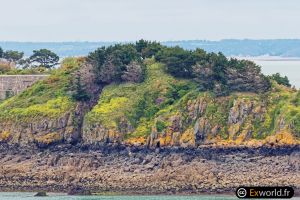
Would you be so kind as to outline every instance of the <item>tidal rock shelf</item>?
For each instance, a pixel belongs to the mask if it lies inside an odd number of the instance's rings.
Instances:
[[[300,186],[300,146],[266,147],[253,148],[245,147],[202,147],[193,149],[171,148],[150,149],[141,147],[115,146],[79,146],[65,145],[55,146],[45,149],[21,148],[9,146],[3,144],[0,148],[0,191],[36,191],[59,192],[68,192],[74,188],[80,188],[93,193],[142,194],[191,194],[214,193],[232,193],[240,185],[273,186],[293,186],[299,195]]]

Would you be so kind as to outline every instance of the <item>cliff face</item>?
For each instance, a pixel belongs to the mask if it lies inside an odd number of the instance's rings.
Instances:
[[[299,143],[300,131],[300,97],[298,91],[272,83],[272,89],[264,93],[234,92],[226,96],[217,96],[213,93],[208,91],[200,91],[196,82],[192,80],[178,79],[164,72],[164,66],[151,60],[144,61],[146,68],[145,80],[140,83],[133,83],[111,84],[104,87],[96,83],[96,79],[92,66],[81,59],[70,59],[65,61],[62,68],[43,81],[37,83],[24,92],[1,103],[0,108],[0,142],[13,144],[45,146],[56,143],[74,143],[78,142],[87,144],[110,143],[119,143],[133,145],[146,145],[151,147],[170,146],[193,147],[200,145],[233,145],[292,144]],[[245,77],[234,71],[228,73],[231,78],[228,83],[232,88],[236,87],[236,91],[253,91],[250,86],[254,84],[264,92],[268,86],[263,78],[248,70]],[[83,88],[89,95],[88,101],[75,100],[74,96],[76,84]],[[80,84],[74,82],[76,76],[80,76]]]
[[[147,80],[141,84],[126,84],[114,85],[106,87],[100,97],[99,103],[86,116],[83,128],[83,143],[124,143],[138,145],[147,145],[152,147],[161,146],[172,146],[191,147],[208,144],[231,145],[243,144],[247,145],[276,144],[288,144],[299,143],[299,104],[295,103],[300,100],[297,91],[273,83],[271,91],[262,94],[246,92],[232,93],[227,96],[219,97],[210,92],[200,92],[193,81],[176,79],[164,73],[162,64],[148,62],[147,67]],[[236,83],[239,91],[243,86],[246,91],[250,90],[251,84],[256,81],[258,89],[266,87],[262,78],[254,75],[249,75],[246,79],[236,78]]]
[[[81,140],[81,128],[84,115],[93,105],[97,96],[101,90],[100,86],[95,87],[95,80],[93,76],[92,67],[86,64],[83,59],[67,59],[63,64],[61,69],[54,72],[50,77],[45,80],[38,82],[24,92],[5,101],[0,104],[0,142],[12,144],[18,144],[23,146],[28,145],[37,145],[42,147],[56,143],[75,143]],[[77,101],[72,98],[74,91],[74,86],[75,78],[78,73],[81,74],[82,85],[86,85],[86,90],[93,94],[88,102],[83,102]]]

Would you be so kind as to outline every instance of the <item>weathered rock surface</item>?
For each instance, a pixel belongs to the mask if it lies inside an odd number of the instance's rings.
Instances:
[[[80,101],[76,102],[75,105],[60,116],[54,118],[52,117],[37,117],[33,119],[8,119],[10,120],[2,119],[0,121],[0,142],[5,142],[9,144],[17,144],[21,146],[35,146],[44,147],[53,144],[65,143],[70,144],[74,144],[81,141],[82,134],[82,124],[86,113],[97,103],[102,86],[96,83],[92,66],[84,62],[79,69],[72,74],[73,78],[80,73],[81,79],[81,84],[85,86],[87,93],[91,94],[89,101],[82,102]],[[41,76],[44,78],[49,76]]]
[[[35,191],[39,190],[61,192],[68,192],[77,188],[81,191],[145,194],[173,193],[200,194],[204,192],[233,192],[235,188],[241,185],[263,186],[292,185],[296,190],[300,190],[300,146],[249,148],[244,147],[226,148],[219,148],[205,147],[197,149],[160,149],[160,151],[141,148],[118,146],[99,146],[89,147],[85,146],[77,147],[65,145],[48,148],[43,150],[23,149],[1,146],[0,161],[0,191],[14,191],[18,190]]]

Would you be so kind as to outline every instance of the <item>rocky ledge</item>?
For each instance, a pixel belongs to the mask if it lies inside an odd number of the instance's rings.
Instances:
[[[104,192],[127,194],[198,194],[210,192],[215,193],[231,193],[237,187],[242,185],[275,186],[293,186],[298,194],[300,187],[300,146],[262,147],[257,148],[241,147],[202,147],[191,149],[171,148],[149,149],[141,147],[113,146],[78,146],[67,145],[55,146],[45,149],[20,148],[4,145],[0,146],[0,191],[31,191],[70,192],[74,187],[94,193],[106,193]]]

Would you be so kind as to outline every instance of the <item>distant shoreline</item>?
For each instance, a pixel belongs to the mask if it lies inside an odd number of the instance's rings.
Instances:
[[[251,57],[243,56],[230,56],[231,58],[242,59],[254,61],[300,61],[300,57],[286,57],[270,56],[259,56],[255,57],[254,55],[254,57],[250,56]]]

